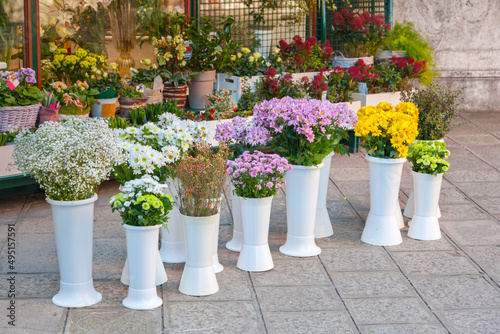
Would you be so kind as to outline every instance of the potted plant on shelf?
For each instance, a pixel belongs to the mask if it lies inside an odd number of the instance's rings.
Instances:
[[[128,82],[122,81],[121,85],[118,90],[119,97],[118,101],[120,106],[118,112],[121,117],[125,118],[130,119],[130,111],[137,108],[145,106],[148,98],[144,96],[144,86],[137,84],[133,82]]]
[[[399,229],[404,226],[398,200],[399,187],[403,164],[408,153],[408,147],[415,139],[418,133],[418,110],[413,103],[401,102],[394,108],[391,104],[381,103],[374,107],[362,107],[358,113],[358,121],[355,127],[355,132],[362,140],[361,146],[366,148],[370,171],[370,210],[361,239],[365,243],[382,246],[390,246],[400,244],[402,240]]]
[[[20,68],[17,72],[5,71],[0,71],[0,132],[6,131],[11,127],[18,129],[28,129],[35,126],[41,102],[45,97],[44,93],[31,84],[36,83],[35,71],[28,68]]]
[[[35,133],[21,132],[15,139],[15,149],[13,155],[15,163],[22,172],[34,178],[45,192],[47,201],[52,207],[58,259],[61,278],[59,292],[51,299],[55,305],[63,307],[80,307],[92,305],[100,301],[102,297],[93,287],[92,272],[93,221],[94,204],[97,199],[96,189],[101,182],[108,179],[113,166],[121,156],[118,138],[105,121],[98,119],[73,119],[63,123],[45,121]]]
[[[58,121],[61,121],[73,118],[82,118],[80,119],[88,118],[90,113],[91,107],[95,101],[94,96],[99,92],[95,89],[91,89],[85,80],[82,82],[78,80],[73,85],[68,87],[64,82],[59,81],[51,83],[47,89],[54,93],[58,101],[61,101],[61,106],[57,115]]]
[[[244,241],[238,258],[237,267],[242,270],[257,272],[271,270],[274,266],[268,242],[269,224],[272,200],[280,188],[285,185],[284,177],[287,172],[292,170],[292,166],[288,164],[287,160],[275,154],[265,154],[259,151],[252,153],[246,151],[233,162],[228,162],[227,174],[231,177],[231,181],[234,186],[234,191],[240,201]]]
[[[441,234],[438,219],[438,206],[439,198],[443,176],[449,168],[450,164],[444,159],[448,157],[450,153],[446,148],[445,142],[431,141],[418,141],[410,147],[408,155],[408,160],[411,164],[413,178],[414,200],[414,212],[408,233],[408,237],[421,240],[436,240],[441,238]]]
[[[208,101],[206,96],[212,93],[216,72],[225,56],[231,53],[236,49],[236,45],[231,40],[231,27],[235,21],[230,17],[217,24],[215,24],[207,18],[199,19],[192,19],[191,23],[191,27],[188,33],[193,43],[193,51],[191,59],[189,59],[189,67],[193,72],[193,77],[189,85],[189,104],[191,108],[199,110],[203,109],[207,105]]]
[[[118,71],[118,63],[111,63],[109,66],[109,72],[96,69],[90,76],[88,83],[90,88],[96,89],[100,93],[94,96],[95,102],[91,108],[91,117],[111,117],[115,116],[116,110],[116,103],[118,100],[118,92],[121,85],[122,78]]]
[[[333,70],[329,71],[327,78],[328,90],[326,95],[326,99],[333,103],[345,103],[352,110],[356,112],[361,108],[361,101],[354,100],[351,95],[353,93],[358,91],[358,85],[356,81],[352,78],[348,71],[343,68],[337,65]]]
[[[345,146],[340,145],[340,139],[345,135],[345,131],[337,126],[337,115],[334,107],[329,101],[309,100],[298,100],[288,97],[264,102],[254,108],[253,121],[258,125],[263,126],[268,129],[272,138],[269,144],[274,152],[287,159],[293,166],[293,171],[286,174],[287,190],[287,239],[285,245],[280,247],[280,251],[286,255],[301,257],[315,256],[321,252],[320,248],[315,245],[314,235],[320,173],[324,158],[334,150],[338,152],[346,152]]]
[[[149,175],[145,175],[140,178],[126,182],[121,189],[121,193],[110,198],[110,204],[113,211],[118,210],[123,220],[122,224],[126,230],[127,252],[130,276],[130,282],[128,290],[128,295],[123,301],[123,305],[128,308],[138,310],[152,309],[163,305],[163,300],[157,295],[156,282],[157,263],[159,255],[158,250],[159,228],[166,225],[168,212],[172,209],[172,198],[164,194],[164,190],[167,186],[160,183]]]
[[[256,89],[255,94],[258,101],[268,100],[268,101],[274,98],[279,98],[290,97],[296,99],[304,98],[306,94],[303,85],[299,82],[294,81],[292,76],[290,73],[279,75],[275,68],[271,67],[265,72],[265,76],[256,83]]]
[[[39,115],[39,123],[40,125],[47,121],[51,121],[56,122],[58,121],[58,115],[60,107],[60,103],[58,102],[56,97],[53,92],[49,92],[44,89],[43,92],[45,95],[45,97],[40,108]]]
[[[387,32],[390,28],[390,24],[385,24],[383,15],[379,14],[371,14],[357,9],[352,11],[345,8],[333,13],[332,20],[333,37],[339,47],[337,51],[342,56],[335,56],[333,65],[342,67],[347,69],[353,65],[358,59],[362,59],[367,65],[371,65],[374,61],[373,56],[383,43]]]
[[[216,90],[233,91],[232,95],[237,103],[242,96],[244,88],[248,88],[251,92],[255,92],[255,85],[258,80],[266,71],[271,65],[260,53],[256,52],[252,53],[249,48],[242,47],[223,59],[220,71],[222,73],[217,73]]]
[[[176,197],[183,222],[186,254],[186,262],[179,287],[180,292],[188,295],[199,296],[209,295],[215,293],[219,290],[215,274],[213,263],[215,243],[217,239],[223,188],[226,177],[226,162],[228,155],[228,147],[222,142],[216,152],[212,152],[209,145],[197,145],[192,155],[185,155],[175,169],[177,176],[179,180]]]
[[[260,126],[256,126],[254,122],[238,116],[232,119],[230,123],[224,123],[217,125],[214,138],[218,143],[223,141],[229,146],[230,156],[228,162],[233,161],[247,151],[252,151],[261,146],[266,145],[271,138],[269,132],[266,128]],[[230,191],[232,206],[233,230],[232,239],[226,243],[226,248],[232,251],[239,252],[243,244],[243,229],[240,202],[238,195],[234,191],[234,186],[231,182],[231,193]]]
[[[163,102],[163,82],[157,65],[152,63],[151,59],[145,59],[140,61],[141,67],[137,69],[131,69],[131,81],[135,83],[143,86],[144,96],[148,98],[145,104],[157,104]],[[146,68],[142,67],[145,64]]]

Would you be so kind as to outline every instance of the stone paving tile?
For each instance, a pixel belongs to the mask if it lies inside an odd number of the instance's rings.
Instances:
[[[42,217],[49,216],[52,214],[51,207],[45,200],[41,201],[35,201],[27,205],[26,216],[29,217]]]
[[[468,146],[474,153],[477,156],[484,161],[497,168],[500,168],[500,139],[496,139],[491,145],[479,146]]]
[[[113,334],[117,333],[126,334],[145,333],[158,334],[162,333],[161,314],[161,308],[145,311],[130,310],[122,307],[118,308],[106,308],[96,309],[92,308],[70,309],[65,331],[67,333],[75,334],[86,333],[90,333]]]
[[[466,257],[454,251],[434,251],[432,252],[395,252],[391,254],[395,260],[400,266],[405,274],[413,276],[418,275],[455,275],[478,274],[480,273]]]
[[[471,203],[469,199],[459,191],[457,189],[450,187],[442,187],[440,195],[439,202],[441,205],[446,204],[469,204]]]
[[[351,218],[347,219],[339,218],[334,218],[330,217],[331,222],[334,233],[339,232],[362,232],[364,228],[364,222],[359,218]]]
[[[367,167],[368,163],[364,168],[337,168],[334,166],[330,174],[330,178],[335,182],[340,181],[369,181],[369,171]]]
[[[314,312],[265,312],[264,316],[269,334],[295,334],[310,333],[339,334],[358,333],[347,313],[340,311],[318,311]]]
[[[109,206],[109,199],[120,192],[119,188],[120,184],[115,180],[111,180],[104,182],[99,186],[98,193],[98,198],[96,202],[95,203],[96,206]]]
[[[312,286],[290,286],[286,287],[255,287],[260,306],[263,312],[274,312],[305,311],[314,311],[343,309],[343,305],[333,286],[320,287]]]
[[[469,147],[473,147],[477,149],[476,147],[481,145],[486,146],[492,146],[500,144],[500,140],[492,135],[487,133],[479,134],[472,134],[468,133],[464,135],[454,134],[450,136],[454,141],[463,146]]]
[[[360,195],[350,195],[346,197],[346,200],[353,206],[355,210],[360,210],[369,211],[370,207],[370,196],[368,191],[367,193]]]
[[[451,239],[461,245],[466,246],[493,245],[495,246],[500,244],[500,224],[493,220],[479,220],[475,221],[440,221],[441,229],[444,231],[451,237]]]
[[[331,169],[342,167],[346,167],[361,166],[364,168],[366,163],[365,155],[363,153],[359,152],[357,153],[352,153],[349,155],[345,155],[335,154],[332,158]]]
[[[348,202],[343,199],[342,200],[332,201],[327,201],[326,205],[329,212],[329,215],[331,219],[355,218],[359,217],[358,216],[355,211]]]
[[[363,334],[443,334],[448,333],[448,330],[440,324],[396,324],[392,325],[361,326],[359,331]]]
[[[51,215],[40,217],[28,217],[20,218],[16,225],[16,233],[37,234],[54,234],[54,229],[53,220]]]
[[[9,224],[16,223],[17,219],[20,215],[27,199],[23,196],[17,196],[19,197],[7,198],[1,199],[2,203],[0,207],[0,224]]]
[[[409,296],[415,297],[416,295],[414,291],[409,284],[407,279],[399,272],[335,272],[331,273],[332,279],[342,298],[382,297],[387,297],[392,296],[396,297]]]
[[[271,271],[257,273],[257,272],[250,273],[254,286],[279,286],[302,285],[318,286],[329,285],[331,284],[323,267],[316,256],[312,258],[304,259],[278,260],[274,260],[275,267]]]
[[[389,252],[412,251],[418,251],[451,250],[455,250],[455,247],[451,243],[445,236],[440,239],[430,241],[418,240],[411,238],[407,236],[408,230],[404,228],[401,232],[403,240],[401,244],[395,246],[387,247],[386,248]]]
[[[382,248],[377,248],[372,246],[365,248],[335,249],[324,249],[320,255],[319,255],[323,263],[324,263],[330,274],[332,274],[338,271],[356,271],[397,270],[396,266],[389,256],[385,252]]]
[[[219,291],[215,294],[203,297],[203,301],[250,301],[255,300],[255,297],[248,273],[237,268],[234,266],[224,266],[224,270],[216,275],[219,287]],[[180,280],[182,275],[183,265],[181,265],[179,270],[167,270],[168,280],[164,285],[164,302],[187,302],[200,301],[199,297],[188,296],[181,293],[178,291]]]
[[[315,239],[318,246],[323,249],[339,248],[350,247],[369,247],[370,245],[362,242],[361,239],[362,230],[358,231],[347,231],[337,230],[336,232],[334,228],[334,233],[331,237]]]
[[[229,329],[233,333],[265,333],[263,322],[257,304],[253,302],[207,302],[200,300],[196,302],[169,302],[164,305],[165,313],[164,318],[165,333],[183,333],[187,332],[200,333],[227,333]]]
[[[353,317],[357,325],[374,324],[386,324],[409,323],[430,323],[437,322],[437,320],[426,307],[424,303],[420,299],[414,298],[372,298],[368,299],[346,299],[345,302]]]
[[[0,300],[0,307],[3,311],[2,318],[0,322],[0,332],[4,334],[10,333],[45,334],[62,333],[63,331],[67,309],[56,306],[52,304],[51,299],[43,298],[45,299],[31,299],[15,300],[15,328],[8,324],[7,309],[10,305],[10,300]]]
[[[369,194],[369,181],[354,181],[348,182],[341,180],[337,181],[334,181],[335,184],[344,195],[349,199],[350,196],[355,195],[362,195]]]
[[[126,239],[94,239],[93,256],[93,275],[94,279],[120,279],[126,259]]]
[[[500,284],[500,245],[495,246],[484,246],[468,247],[464,247],[464,251],[475,261],[480,265],[483,270],[499,284]]]
[[[500,292],[486,281],[482,276],[444,276],[442,277],[429,277],[411,278],[411,281],[423,298],[430,306],[434,310],[475,308],[485,308],[498,307],[500,304]]]
[[[500,182],[500,174],[495,168],[483,163],[483,164],[474,163],[467,165],[478,167],[472,171],[470,169],[466,170],[455,170],[451,168],[446,174],[446,178],[453,183],[466,182]]]
[[[118,308],[122,307],[122,302],[128,294],[128,286],[121,283],[119,279],[115,279],[111,280],[94,280],[94,286],[95,290],[102,294],[102,299],[99,303],[92,306],[86,308],[95,308],[99,309],[107,307],[114,308]],[[161,298],[161,292],[158,287],[158,294]]]
[[[460,204],[440,204],[440,208],[442,216],[439,221],[449,221],[468,220],[466,221],[481,219],[486,219],[491,218],[490,215],[476,205],[471,203],[464,203]]]
[[[500,333],[500,309],[475,310],[449,311],[438,312],[438,317],[447,319],[445,321],[450,324],[449,328],[452,329],[453,333],[466,334],[472,333],[477,334],[496,334]]]
[[[16,297],[17,299],[32,298],[51,298],[58,292],[59,288],[60,275],[58,273],[47,273],[25,274],[15,274],[17,292]],[[3,274],[2,273],[0,281],[0,299],[7,298],[9,287],[6,280],[11,275]]]

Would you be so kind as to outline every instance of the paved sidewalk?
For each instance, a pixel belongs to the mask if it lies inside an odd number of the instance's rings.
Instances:
[[[102,293],[104,301],[91,307],[72,309],[56,307],[51,302],[51,297],[58,292],[59,278],[55,242],[50,208],[41,193],[4,200],[0,204],[0,333],[286,333],[500,333],[500,114],[464,113],[459,121],[471,122],[453,130],[445,140],[451,152],[451,167],[445,178],[440,200],[442,239],[428,242],[412,240],[406,236],[407,228],[402,231],[403,244],[391,247],[376,247],[361,243],[360,238],[369,207],[369,181],[368,166],[363,153],[333,157],[328,197],[328,207],[335,234],[329,238],[316,240],[323,252],[318,256],[303,259],[284,256],[277,250],[285,241],[286,228],[285,195],[282,191],[273,201],[270,242],[275,269],[262,273],[247,273],[236,268],[237,255],[223,247],[232,234],[231,203],[225,203],[222,212],[218,255],[225,270],[217,275],[220,290],[217,294],[205,297],[188,297],[178,291],[183,264],[166,264],[168,282],[158,288],[164,306],[151,311],[131,311],[120,304],[128,290],[119,280],[126,256],[125,235],[119,215],[112,214],[107,200],[119,190],[116,182],[108,181],[101,186],[95,209],[94,244],[94,277],[96,290]],[[15,224],[16,240],[16,327],[8,326],[8,311],[7,224]],[[406,164],[399,194],[403,209],[411,187],[411,170]]]

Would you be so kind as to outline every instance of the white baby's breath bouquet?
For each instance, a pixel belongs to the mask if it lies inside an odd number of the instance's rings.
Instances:
[[[49,198],[53,200],[66,201],[84,200],[93,196],[101,182],[108,179],[114,164],[119,160],[122,151],[119,145],[119,138],[108,126],[104,120],[91,118],[84,120],[74,118],[64,123],[44,122],[35,133],[24,131],[15,138],[15,149],[13,155],[15,163],[22,172],[31,175],[39,184]]]

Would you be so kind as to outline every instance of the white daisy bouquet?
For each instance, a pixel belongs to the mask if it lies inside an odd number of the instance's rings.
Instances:
[[[108,126],[106,121],[94,118],[83,120],[75,118],[63,123],[51,122],[44,122],[36,132],[22,131],[15,139],[15,149],[13,155],[16,164],[23,173],[28,174],[36,180],[49,198],[61,201],[71,201],[87,199],[93,196],[101,182],[108,179],[115,163],[121,158],[122,150],[119,144],[119,138]]]

